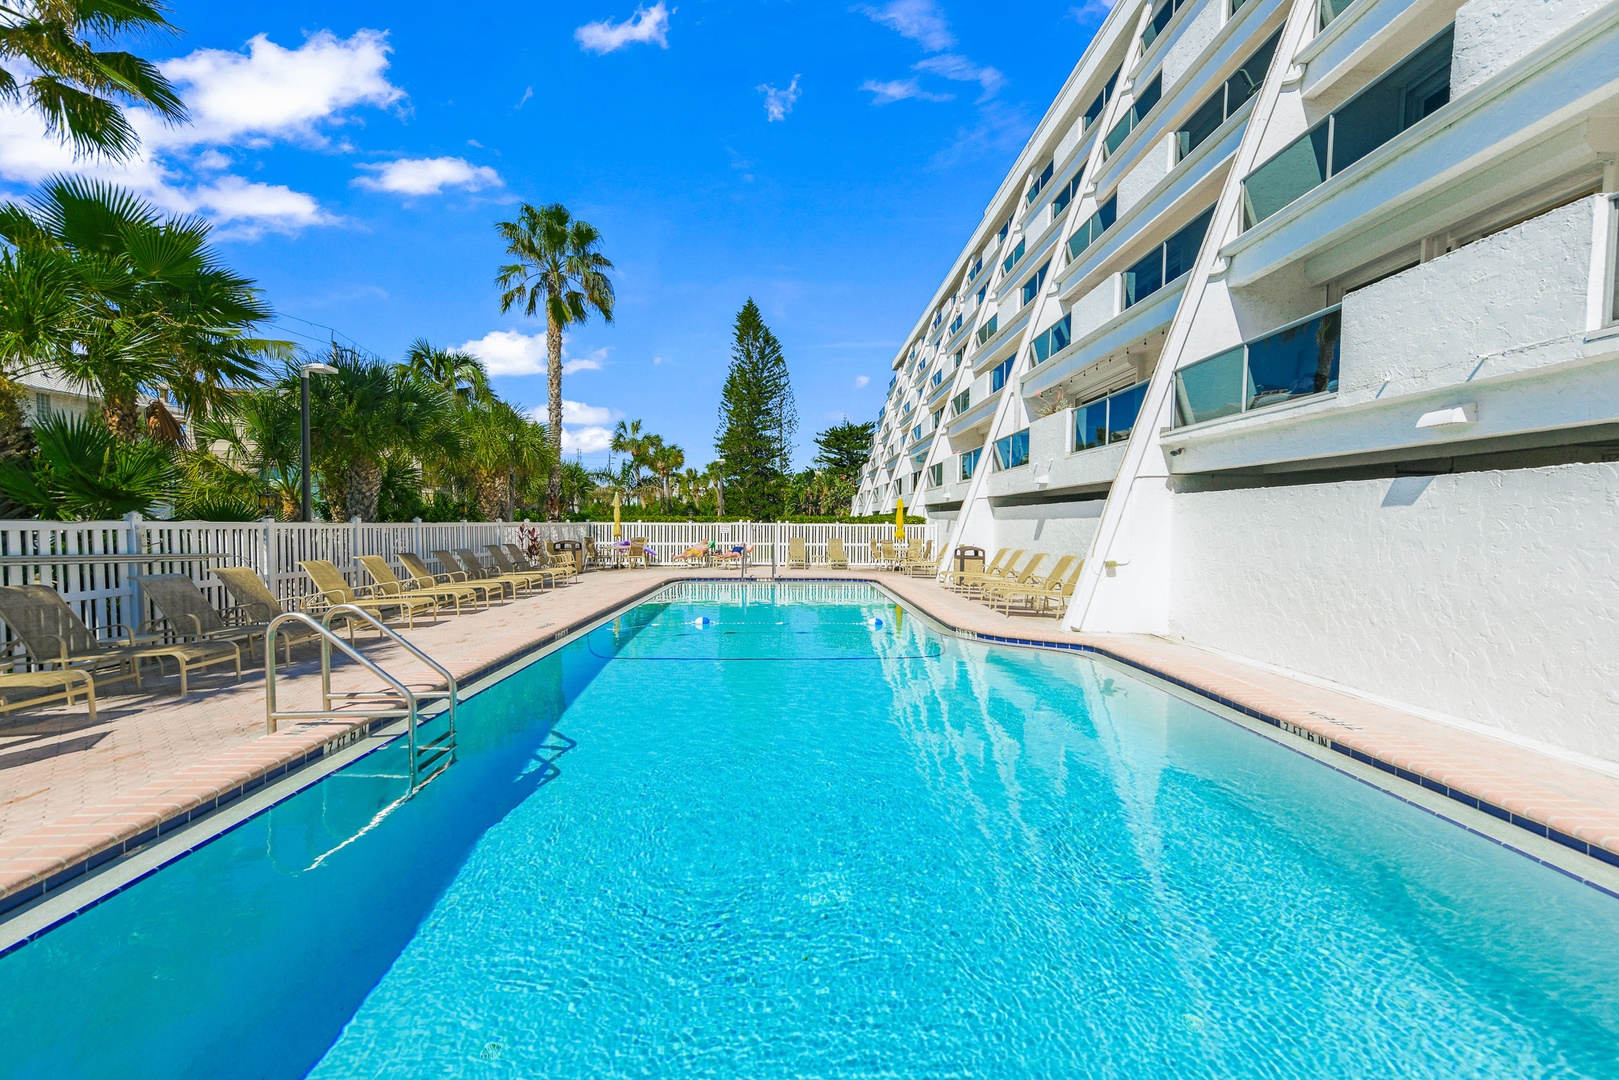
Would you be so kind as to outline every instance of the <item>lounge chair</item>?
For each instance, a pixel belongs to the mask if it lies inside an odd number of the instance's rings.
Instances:
[[[461,597],[481,600],[486,608],[491,604],[491,593],[504,599],[505,589],[500,585],[468,581],[466,573],[456,570],[435,575],[418,555],[401,551],[397,556],[419,591],[441,591],[456,590]]]
[[[583,542],[584,561],[586,565],[593,565],[600,566],[609,561],[599,549],[593,536],[586,536]]]
[[[91,723],[97,722],[94,680],[88,672],[74,669],[58,669],[49,671],[25,672],[0,672],[0,713],[35,705],[40,705],[62,700],[70,707],[75,704],[75,698],[80,693],[84,693],[88,707],[88,717]]]
[[[842,538],[837,536],[833,536],[828,539],[826,556],[824,562],[827,567],[848,569],[849,563]]]
[[[478,582],[508,590],[513,598],[517,597],[522,589],[532,594],[532,587],[527,576],[517,579],[508,578],[485,568],[475,554],[469,550],[461,549],[454,551],[435,549],[431,553],[445,568],[465,574],[470,582]]]
[[[799,568],[807,568],[809,564],[805,539],[799,537],[789,538],[786,566],[788,569]]]
[[[119,626],[126,634],[124,641],[115,645],[99,640],[52,587],[38,585],[0,586],[0,616],[24,648],[30,663],[39,668],[75,669],[108,682],[132,678],[141,687],[140,663],[149,659],[159,661],[171,659],[178,663],[181,699],[187,694],[189,670],[227,662],[233,663],[238,679],[241,674],[240,648],[228,641],[173,643],[138,639],[128,626]]]
[[[1026,587],[1001,586],[993,588],[992,607],[996,603],[1003,604],[1006,614],[1010,617],[1013,604],[1018,603],[1026,604],[1032,612],[1043,614],[1053,605],[1071,599],[1084,561],[1077,556],[1065,556],[1049,574],[1043,576],[1041,580]]]
[[[160,613],[160,617],[146,622],[138,630],[150,633],[171,635],[183,641],[208,640],[224,640],[247,643],[250,660],[255,656],[254,645],[262,641],[272,615],[257,618],[254,610],[243,606],[232,606],[227,613],[233,621],[228,622],[188,574],[145,575],[137,579],[141,592]],[[283,640],[286,662],[291,663],[290,651],[295,637],[289,633]],[[306,639],[312,636],[306,632],[301,638]]]
[[[401,597],[430,597],[437,603],[451,603],[456,614],[461,614],[461,599],[474,599],[457,587],[420,586],[414,579],[408,581],[400,579],[382,556],[372,555],[357,556],[357,561],[374,582],[371,592],[372,598]]]
[[[348,584],[334,564],[327,560],[304,560],[299,564],[314,584],[317,591],[309,600],[315,601],[315,611],[309,611],[310,606],[306,599],[304,607],[311,614],[340,605],[352,605],[386,620],[389,611],[403,616],[409,627],[414,628],[414,618],[418,611],[432,614],[436,623],[438,615],[438,602],[431,596],[400,595],[387,597],[365,596]],[[353,619],[349,620],[351,638]]]
[[[1018,547],[1017,551],[1013,551],[998,567],[989,567],[982,573],[964,573],[957,581],[957,588],[968,594],[979,593],[987,585],[1004,585],[1009,581],[1017,581],[1029,568],[1039,564],[1037,560],[1044,560],[1044,555],[1030,555],[1030,560],[1024,564],[1021,571],[1017,564],[1018,560],[1023,558],[1023,547]]]
[[[1012,570],[1009,562],[1007,570],[1000,575],[978,580],[969,586],[976,589],[980,597],[987,597],[992,589],[1008,587],[1024,587],[1039,583],[1041,579],[1038,575],[1039,568],[1048,556],[1041,553],[1032,554],[1021,570]]]
[[[924,541],[919,552],[915,542],[911,544],[897,568],[908,575],[921,574],[931,575],[937,568],[937,561],[933,556],[932,540]]]
[[[694,545],[673,556],[671,561],[687,566],[701,566],[706,565],[712,553],[710,544],[705,543]]]
[[[571,575],[573,569],[541,568],[533,568],[515,563],[500,545],[485,545],[496,570],[505,575],[523,575],[539,581],[544,585],[555,587],[558,578],[565,578]]]
[[[1006,550],[1002,548],[988,565],[977,571],[950,571],[946,577],[946,585],[959,591],[971,591],[984,581],[996,582],[1002,580],[1005,572],[1025,555],[1025,549]]]
[[[556,579],[560,579],[563,583],[576,578],[582,568],[572,559],[559,561],[548,556],[534,557],[525,552],[519,545],[511,543],[500,545],[504,550],[514,571],[540,572],[554,575],[553,585],[558,583]],[[589,557],[588,553],[584,553],[587,560]]]

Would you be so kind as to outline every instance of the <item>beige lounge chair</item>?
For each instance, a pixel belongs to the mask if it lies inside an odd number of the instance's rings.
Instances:
[[[450,550],[436,549],[431,552],[442,566],[465,574],[469,581],[482,583],[509,591],[514,599],[522,591],[533,592],[527,576],[517,579],[508,578],[485,568],[473,552],[466,549]]]
[[[72,669],[58,669],[49,671],[25,672],[0,672],[0,714],[33,705],[41,705],[63,700],[70,707],[75,704],[76,695],[83,693],[88,706],[88,718],[92,724],[97,719],[94,680],[87,671]]]
[[[987,564],[983,565],[976,569],[949,570],[944,573],[943,582],[946,586],[953,589],[959,587],[960,583],[963,578],[993,573],[999,573],[1011,552],[1003,548],[998,551]]]
[[[1003,549],[992,562],[980,571],[952,572],[947,580],[951,587],[963,592],[971,593],[979,588],[984,582],[995,583],[1006,580],[1005,576],[1025,554],[1025,549],[1016,549],[1009,551]]]
[[[177,574],[143,576],[137,579],[141,593],[160,612],[160,617],[146,622],[138,629],[143,632],[172,635],[182,641],[205,640],[226,640],[248,645],[249,660],[255,656],[255,644],[262,642],[271,617],[257,619],[252,609],[235,605],[226,611],[232,621],[228,622],[189,576]],[[295,637],[289,633],[283,640],[286,663],[291,663],[290,651]],[[313,636],[305,630],[302,640]]]
[[[805,539],[798,537],[789,538],[786,565],[787,569],[800,568],[807,568],[809,564]]]
[[[181,699],[187,694],[189,671],[227,662],[233,663],[238,679],[241,674],[240,648],[228,641],[173,643],[139,639],[127,625],[117,627],[125,631],[124,642],[114,645],[98,639],[53,588],[39,585],[0,586],[0,618],[22,644],[30,663],[39,668],[75,669],[108,682],[132,678],[141,687],[140,663],[147,659],[161,661],[172,658],[179,668]]]
[[[987,570],[981,575],[964,575],[960,583],[962,590],[969,595],[980,593],[987,586],[1017,582],[1034,569],[1046,558],[1043,554],[1037,553],[1030,555],[1020,569],[1017,561],[1025,555],[1024,549],[1016,549],[998,570]]]
[[[922,542],[919,552],[915,542],[909,546],[905,555],[897,568],[908,575],[930,575],[937,571],[937,561],[933,556],[932,540]]]
[[[454,553],[469,572],[477,571],[488,575],[491,580],[503,580],[528,589],[531,595],[537,585],[543,588],[545,581],[544,575],[529,571],[515,572],[507,572],[491,559],[491,565],[485,566],[482,556],[472,549],[454,549]]]
[[[456,590],[462,598],[481,600],[486,608],[490,605],[492,593],[504,600],[505,588],[499,585],[468,581],[465,573],[457,570],[435,575],[418,555],[401,551],[397,556],[418,589],[422,591],[439,591]]]
[[[435,586],[421,587],[413,579],[408,581],[400,579],[382,556],[372,555],[357,556],[357,561],[374,582],[371,592],[372,598],[380,598],[408,596],[413,597],[430,597],[437,603],[450,603],[457,615],[461,613],[461,599],[473,599],[456,587],[442,588]]]
[[[512,543],[500,545],[506,553],[514,571],[540,572],[554,575],[552,584],[564,583],[576,579],[581,568],[573,559],[560,561],[548,556],[534,557],[525,552],[519,545]],[[583,562],[591,557],[589,552],[585,550]]]
[[[833,536],[828,539],[827,546],[827,552],[824,562],[827,567],[848,569],[849,563],[845,549],[843,539],[837,536]]]
[[[1048,556],[1041,553],[1031,555],[1021,571],[1008,571],[997,578],[978,582],[976,587],[980,598],[988,599],[996,589],[1007,588],[1030,587],[1043,581],[1039,574],[1039,568]]]
[[[1043,614],[1054,605],[1060,605],[1072,598],[1084,560],[1076,556],[1066,556],[1039,582],[1024,588],[1005,586],[994,588],[992,606],[996,603],[1004,605],[1005,612],[1010,618],[1012,606],[1019,603],[1027,605],[1032,612]],[[1069,566],[1063,566],[1064,561],[1071,562]]]
[[[897,552],[895,540],[887,539],[873,545],[873,561],[878,568],[897,569],[900,560]]]
[[[414,628],[414,619],[418,611],[431,614],[436,623],[438,616],[438,602],[431,596],[402,595],[387,597],[363,596],[346,581],[333,563],[327,560],[306,560],[298,563],[314,584],[317,592],[305,602],[304,609],[313,615],[328,608],[340,605],[351,605],[375,614],[380,620],[388,618],[387,611],[404,617],[409,627]],[[353,619],[349,620],[351,638],[353,631]]]
[[[496,570],[505,575],[523,575],[539,581],[543,585],[555,586],[558,578],[565,578],[570,576],[572,568],[565,570],[553,568],[533,568],[515,563],[500,545],[485,545]]]

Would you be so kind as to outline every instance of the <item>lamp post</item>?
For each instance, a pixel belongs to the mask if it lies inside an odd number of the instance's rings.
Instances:
[[[507,437],[509,446],[508,465],[508,521],[515,521],[514,491],[515,445],[515,433],[508,433]]]
[[[717,495],[717,518],[723,518],[724,513],[723,494],[723,470],[725,463],[724,457],[716,458],[717,469],[716,473]]]
[[[310,394],[310,374],[335,374],[339,370],[331,364],[316,362],[300,365],[301,416],[301,521],[306,523],[311,520],[311,474],[310,469],[311,447]]]

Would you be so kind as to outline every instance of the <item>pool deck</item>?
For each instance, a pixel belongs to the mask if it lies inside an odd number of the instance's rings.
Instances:
[[[299,722],[266,735],[263,669],[243,676],[194,675],[190,697],[177,702],[172,678],[150,692],[104,694],[93,725],[82,708],[55,707],[0,717],[0,912],[19,907],[318,758],[356,738],[367,723],[359,720]],[[1063,631],[1054,617],[1004,616],[927,580],[867,571],[812,571],[780,576],[874,580],[931,618],[961,632],[1087,650],[1168,680],[1273,726],[1619,867],[1619,768],[1606,770],[1278,673],[1182,642],[1141,635],[1079,635]],[[676,568],[589,573],[574,585],[405,631],[407,637],[450,669],[462,683],[573,632],[670,582],[718,575]],[[308,646],[277,677],[284,703],[319,694],[318,661]],[[425,673],[399,647],[362,637],[362,650],[385,668]],[[334,689],[374,686],[365,670],[352,664],[334,670]]]

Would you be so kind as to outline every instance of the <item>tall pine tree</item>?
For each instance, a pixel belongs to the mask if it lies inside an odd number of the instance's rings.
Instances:
[[[736,317],[731,364],[722,395],[715,449],[722,461],[727,510],[758,520],[772,519],[782,513],[786,479],[790,472],[797,415],[786,363],[778,340],[766,325],[756,304],[750,297]]]

